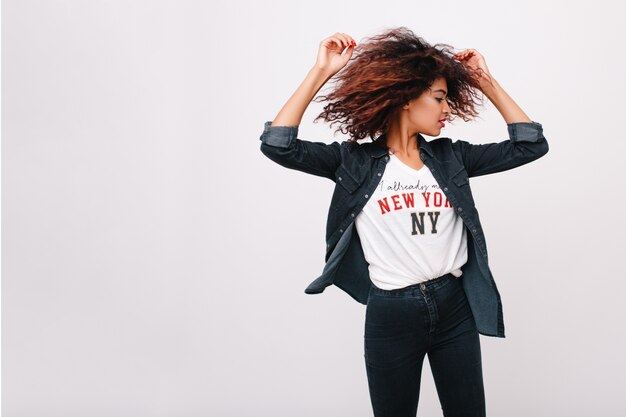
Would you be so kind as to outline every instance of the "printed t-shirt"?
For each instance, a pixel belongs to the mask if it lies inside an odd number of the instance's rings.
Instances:
[[[360,238],[365,258],[369,264],[369,275],[372,282],[376,287],[387,290],[397,289],[439,277],[450,272],[456,277],[462,276],[461,268],[467,261],[467,233],[463,223],[426,165],[417,170],[405,164],[390,151],[390,157],[380,182],[375,191],[355,220],[355,225]]]

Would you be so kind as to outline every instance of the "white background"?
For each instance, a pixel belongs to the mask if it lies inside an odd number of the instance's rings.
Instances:
[[[624,154],[624,5],[606,1],[341,2],[131,1],[10,1],[2,2],[2,411],[4,417],[79,416],[372,416],[363,357],[364,307],[335,286],[318,295],[304,295],[304,288],[321,273],[324,264],[326,216],[334,184],[329,180],[282,168],[259,152],[263,122],[272,120],[314,64],[320,41],[336,32],[346,32],[358,41],[392,27],[406,26],[432,44],[447,43],[458,49],[474,48],[484,55],[491,73],[533,120],[542,124],[551,149],[545,157],[513,170],[470,180],[487,240],[491,268],[502,296],[507,338],[481,337],[488,414],[492,416],[617,416],[626,413],[623,389],[626,384],[624,284]],[[487,100],[480,118],[468,124],[459,119],[442,131],[443,136],[483,143],[507,139],[506,123]],[[312,103],[301,122],[299,138],[326,142],[347,140],[324,123],[311,123],[324,104]],[[424,364],[419,416],[442,416],[427,359]]]

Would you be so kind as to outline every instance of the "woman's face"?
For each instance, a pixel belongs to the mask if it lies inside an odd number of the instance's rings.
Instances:
[[[410,101],[403,109],[407,110],[406,115],[409,129],[429,136],[436,136],[440,134],[443,127],[441,120],[447,118],[451,111],[447,101],[447,83],[445,78],[439,78],[419,97]]]

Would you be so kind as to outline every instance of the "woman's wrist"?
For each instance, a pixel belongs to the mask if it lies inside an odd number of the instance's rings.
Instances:
[[[490,95],[492,96],[496,94],[496,91],[500,86],[490,73],[483,73],[483,74],[479,82],[480,89],[484,95],[491,99]]]
[[[317,66],[313,66],[309,71],[308,75],[316,79],[319,79],[324,80],[324,83],[334,76],[334,73],[331,72],[323,68],[321,68]]]

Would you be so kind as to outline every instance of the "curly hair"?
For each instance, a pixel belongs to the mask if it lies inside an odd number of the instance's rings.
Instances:
[[[387,131],[390,123],[398,110],[407,102],[418,97],[431,86],[436,79],[445,77],[448,87],[447,99],[451,110],[451,116],[459,116],[466,122],[477,116],[476,106],[483,103],[479,87],[481,69],[473,70],[454,60],[451,46],[446,44],[436,44],[432,46],[405,27],[398,27],[386,31],[381,34],[368,38],[357,46],[349,63],[337,73],[334,80],[336,85],[330,94],[317,97],[313,101],[318,102],[329,101],[322,112],[312,122],[322,119],[332,124],[340,122],[340,128],[336,130],[349,135],[349,143],[369,136],[373,141],[376,136]]]

